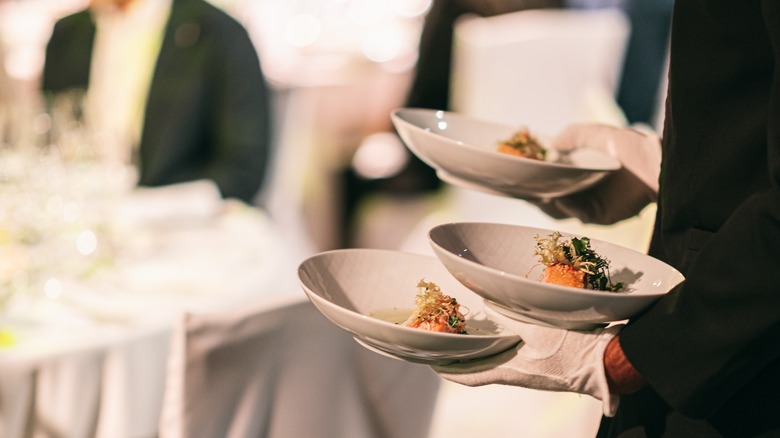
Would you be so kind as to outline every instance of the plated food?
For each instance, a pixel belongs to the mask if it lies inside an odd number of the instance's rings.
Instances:
[[[589,237],[572,237],[568,239],[563,238],[560,232],[556,231],[544,236],[535,236],[536,242],[534,253],[545,267],[542,281],[546,283],[572,287],[614,292],[623,289],[623,283],[611,281],[609,267],[610,261],[591,248]]]
[[[517,344],[521,339],[515,334],[507,331],[498,323],[487,316],[483,299],[458,282],[435,257],[378,249],[343,249],[323,252],[304,260],[298,268],[299,283],[310,300],[327,318],[353,335],[358,342],[372,350],[394,358],[417,363],[440,364],[476,359],[499,353]],[[448,326],[464,329],[467,335],[445,331],[431,331],[405,325],[414,311],[422,309],[444,310],[450,316],[458,316],[459,320],[448,322]],[[429,293],[423,301],[432,298],[433,307],[424,302],[416,305],[415,300],[421,292],[417,286],[421,279],[425,279],[425,288]],[[437,288],[429,286],[432,281]]]
[[[603,152],[591,149],[576,149],[570,153],[560,154],[556,151],[547,149],[544,159],[530,159],[512,154],[499,152],[496,143],[504,140],[512,141],[518,129],[452,112],[410,108],[401,108],[391,112],[391,118],[401,138],[411,152],[436,170],[442,180],[469,189],[475,189],[505,196],[529,199],[547,199],[568,195],[588,188],[622,166],[615,158]],[[534,138],[539,137],[541,133],[533,133]]]
[[[510,138],[498,141],[498,150],[499,152],[521,157],[538,160],[544,160],[547,156],[547,148],[542,145],[535,135],[532,135],[526,126],[513,134]]]
[[[409,327],[438,332],[462,334],[466,334],[466,319],[460,308],[461,306],[456,299],[443,293],[440,287],[435,283],[422,280],[417,285],[419,291],[415,298],[416,307],[404,324]]]
[[[541,260],[537,250],[540,236],[556,235],[557,231],[515,225],[473,222],[457,222],[435,226],[429,232],[429,241],[435,254],[451,274],[466,287],[485,299],[485,304],[504,315],[518,320],[571,329],[589,329],[630,318],[643,310],[683,281],[683,275],[670,266],[645,254],[603,241],[588,238],[586,246],[582,236],[565,236],[578,239],[584,248],[589,248],[609,263],[608,284],[621,285],[617,292],[613,293],[591,287],[575,287],[544,282],[544,272],[547,267]]]

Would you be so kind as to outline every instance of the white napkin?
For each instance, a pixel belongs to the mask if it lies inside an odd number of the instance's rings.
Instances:
[[[130,226],[146,226],[160,224],[173,224],[181,222],[201,221],[212,218],[218,214],[222,206],[222,200],[219,190],[214,182],[206,179],[190,182],[152,188],[138,188],[129,193],[128,196],[119,201],[114,211],[114,223]]]

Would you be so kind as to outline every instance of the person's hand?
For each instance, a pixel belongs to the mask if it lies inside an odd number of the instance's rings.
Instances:
[[[609,341],[621,330],[622,324],[590,331],[572,331],[519,322],[491,312],[492,317],[497,320],[506,328],[520,335],[522,342],[516,347],[505,352],[483,359],[452,364],[432,366],[433,370],[447,380],[469,386],[479,386],[491,384],[503,384],[548,391],[571,392],[588,395],[602,401],[603,413],[608,416],[614,416],[620,397],[610,392],[604,368],[604,353]]]
[[[551,216],[558,219],[572,217],[577,218],[586,223],[610,224],[635,216],[647,205],[657,200],[658,185],[661,157],[661,147],[658,135],[648,130],[614,127],[598,124],[575,124],[567,127],[551,141],[550,148],[563,152],[585,147],[603,151],[617,158],[622,163],[622,168],[614,172],[589,189],[568,196],[535,203],[538,207]]]
[[[635,175],[638,179],[650,189],[657,192],[661,158],[661,148],[659,136],[649,129],[638,127],[620,128],[602,124],[572,124],[567,127],[551,140],[550,147],[561,152],[569,151],[580,148],[589,148],[605,152],[617,158],[625,168]]]

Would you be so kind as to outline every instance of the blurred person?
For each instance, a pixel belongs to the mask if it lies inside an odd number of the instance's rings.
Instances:
[[[555,141],[556,148],[598,147],[616,154],[625,167],[589,190],[539,206],[561,217],[573,216],[589,222],[611,224],[637,213],[642,206],[657,198],[657,214],[649,254],[673,266],[686,276],[684,282],[631,320],[592,331],[571,331],[502,319],[524,339],[518,347],[500,355],[474,362],[434,367],[444,378],[467,385],[508,384],[543,390],[585,393],[603,401],[603,414],[598,437],[780,437],[780,291],[772,278],[780,240],[780,2],[769,0],[677,0],[673,12],[668,90],[662,142],[639,131],[596,125],[574,125],[563,131]]]
[[[224,198],[237,198],[251,204],[264,181],[270,149],[271,110],[269,90],[261,69],[260,60],[245,28],[226,13],[203,0],[91,0],[89,7],[57,21],[47,46],[41,89],[48,96],[62,95],[75,90],[86,90],[86,119],[101,137],[96,147],[102,155],[137,165],[139,186],[158,186],[204,179],[214,180]]]

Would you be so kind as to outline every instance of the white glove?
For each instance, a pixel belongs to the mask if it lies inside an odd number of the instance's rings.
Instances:
[[[509,330],[519,334],[523,341],[516,347],[492,357],[467,362],[432,366],[433,370],[445,379],[468,386],[479,386],[491,384],[505,384],[539,390],[585,394],[601,400],[604,416],[614,416],[619,400],[619,395],[610,393],[604,367],[604,354],[608,343],[621,329],[623,325],[616,325],[591,331],[571,331],[524,323],[503,317],[492,312],[492,317]]]
[[[579,193],[537,204],[541,209],[556,218],[576,217],[586,223],[611,224],[638,214],[645,206],[657,200],[658,184],[661,160],[661,147],[659,137],[648,129],[619,128],[600,124],[574,124],[569,126],[551,140],[550,147],[560,151],[568,151],[578,148],[586,147],[602,151],[614,156],[620,161],[623,167],[592,187]]]
[[[567,151],[585,147],[605,152],[617,158],[623,166],[635,175],[648,187],[656,192],[658,191],[658,181],[661,159],[661,148],[660,139],[655,132],[638,126],[633,128],[621,128],[600,124],[571,124],[552,139],[550,146],[559,151]]]

